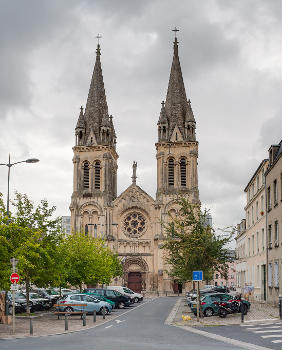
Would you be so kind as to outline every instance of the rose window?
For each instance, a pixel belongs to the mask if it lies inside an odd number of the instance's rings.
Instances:
[[[146,220],[144,216],[144,215],[139,212],[133,211],[126,215],[123,222],[123,229],[125,233],[129,236],[140,236],[145,232],[146,228]]]

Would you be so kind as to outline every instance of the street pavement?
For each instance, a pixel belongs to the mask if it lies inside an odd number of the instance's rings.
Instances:
[[[202,336],[177,327],[168,325],[164,323],[177,299],[174,297],[167,297],[148,300],[137,306],[128,310],[121,314],[115,319],[87,330],[78,332],[59,335],[8,340],[0,340],[0,349],[18,350],[72,350],[77,349],[90,350],[179,350],[232,350],[241,348],[217,340],[215,335],[213,339]]]
[[[220,335],[226,337],[237,340],[250,343],[266,348],[278,350],[282,349],[282,321],[272,321],[249,323],[245,323],[241,325],[233,325],[218,327],[200,327],[199,329],[203,330],[216,335]]]

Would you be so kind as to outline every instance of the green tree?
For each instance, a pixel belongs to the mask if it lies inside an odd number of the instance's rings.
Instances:
[[[176,217],[171,217],[171,221],[165,226],[165,236],[164,243],[162,247],[165,251],[165,257],[170,269],[169,274],[183,282],[187,281],[192,279],[192,271],[198,270],[202,270],[206,281],[212,279],[214,271],[218,271],[225,275],[228,267],[227,263],[230,257],[229,252],[226,246],[232,240],[233,234],[232,232],[222,235],[217,235],[213,229],[205,223],[208,212],[201,213],[199,206],[191,204],[186,198],[181,198],[176,201],[179,209]]]
[[[30,284],[34,284],[40,287],[44,287],[60,283],[62,278],[58,268],[63,263],[60,254],[60,243],[63,239],[63,235],[61,232],[61,225],[60,218],[52,218],[56,207],[49,208],[47,200],[42,200],[36,208],[27,196],[16,193],[16,198],[12,205],[15,207],[15,213],[8,218],[6,215],[5,207],[2,200],[0,207],[0,240],[3,244],[1,249],[3,253],[0,260],[1,280],[2,288],[8,289],[9,285],[9,277],[11,270],[10,260],[13,256],[18,259],[18,263],[17,267],[22,283],[24,282],[26,286],[27,302],[29,306],[29,296]]]

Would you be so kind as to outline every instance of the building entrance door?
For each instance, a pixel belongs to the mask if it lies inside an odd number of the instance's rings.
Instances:
[[[128,288],[132,289],[135,292],[140,293],[142,289],[142,277],[140,272],[129,272],[128,275]]]

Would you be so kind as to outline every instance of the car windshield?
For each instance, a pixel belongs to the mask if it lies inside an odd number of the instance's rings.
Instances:
[[[30,296],[31,299],[37,299],[41,297],[39,295],[35,293],[31,293]]]
[[[113,291],[116,296],[121,296],[122,294],[117,291]]]
[[[26,297],[23,293],[19,292],[17,293],[16,294],[16,298],[24,298],[25,300]]]
[[[134,294],[134,292],[127,288],[123,288],[123,291],[126,293],[130,294]]]
[[[58,295],[59,293],[53,290],[46,290],[46,293],[50,295]]]

